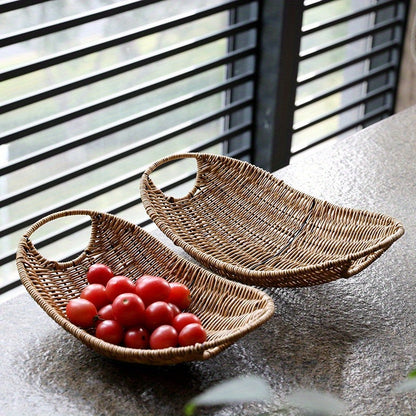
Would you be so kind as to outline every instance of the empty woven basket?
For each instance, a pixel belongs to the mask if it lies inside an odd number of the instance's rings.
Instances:
[[[340,207],[297,191],[269,173],[249,163],[224,156],[209,154],[186,153],[173,155],[157,161],[146,170],[141,179],[140,190],[144,206],[149,216],[170,239],[201,263],[220,275],[249,284],[264,286],[295,287],[321,284],[340,278],[347,278],[361,271],[388,249],[404,232],[403,226],[395,219],[382,214]],[[150,176],[158,168],[174,160],[193,157],[197,162],[196,182],[192,190],[183,198],[169,197],[155,185]]]
[[[273,315],[274,307],[272,299],[261,291],[220,277],[180,257],[140,227],[112,215],[91,211],[79,210],[77,211],[65,211],[50,215],[35,223],[22,237],[18,246],[16,264],[22,283],[33,298],[58,324],[85,344],[102,355],[118,360],[136,363],[162,365],[197,360],[205,360],[218,354],[237,340],[263,323]],[[187,284],[191,291],[193,299],[189,310],[198,315],[207,331],[207,342],[193,346],[162,349],[158,350],[134,349],[113,345],[98,339],[87,331],[79,328],[68,321],[65,314],[66,306],[69,300],[79,296],[82,289],[87,285],[86,272],[93,263],[103,263],[109,266],[114,273],[126,275],[134,281],[143,274],[159,275],[170,281],[178,281]],[[91,234],[88,246],[76,259],[66,262],[59,262],[46,259],[38,252],[30,238],[34,231],[46,223],[64,216],[89,216],[86,226],[91,220]]]

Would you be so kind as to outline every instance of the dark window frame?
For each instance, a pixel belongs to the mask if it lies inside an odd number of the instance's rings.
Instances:
[[[203,151],[214,144],[222,144],[224,154],[249,161],[269,171],[274,171],[288,164],[292,156],[357,127],[364,127],[394,113],[400,63],[409,6],[409,1],[378,0],[373,6],[327,22],[327,26],[367,12],[374,13],[374,24],[366,34],[372,41],[371,49],[364,54],[310,76],[298,77],[299,62],[307,57],[300,51],[302,36],[325,27],[302,28],[303,13],[315,7],[327,4],[329,0],[256,1],[252,0],[225,0],[219,5],[200,12],[201,17],[217,11],[229,11],[229,27],[211,36],[183,43],[177,48],[167,48],[129,63],[96,73],[0,104],[0,108],[3,113],[127,71],[224,37],[228,40],[228,56],[193,69],[194,74],[219,65],[227,65],[227,78],[223,83],[199,92],[201,98],[219,90],[224,92],[224,107],[189,124],[184,123],[167,133],[156,134],[140,145],[126,149],[100,161],[103,165],[161,142],[211,120],[222,118],[224,122],[223,133],[189,149],[196,152]],[[292,151],[295,112],[329,95],[360,82],[367,85],[365,96],[339,109],[323,115],[322,119],[360,105],[365,109],[360,119],[322,137],[318,137],[313,143],[297,151]],[[102,137],[112,131],[116,131],[184,104],[179,100],[151,112],[141,114],[116,126],[110,126],[50,147],[45,151],[34,154],[0,168],[0,174],[6,174],[16,170],[28,163],[33,163]],[[305,102],[296,102],[297,88],[334,70],[344,68],[361,59],[369,63],[368,72],[343,86],[322,92],[317,97]],[[32,133],[111,105],[128,98],[128,96],[113,96],[110,101],[100,100],[85,108],[78,108],[76,112],[68,112],[12,132],[0,138],[1,145]],[[69,209],[76,204],[90,199],[93,195],[79,195],[70,201],[30,215],[0,229],[0,238],[28,226],[42,217],[58,210]],[[70,27],[71,19],[63,19],[54,25],[22,30],[0,40],[0,47]],[[89,51],[81,47],[67,55],[56,54],[40,62],[20,66],[0,72],[0,79],[22,74],[63,59],[72,58]],[[71,23],[78,24],[159,1],[155,0],[142,0],[119,6],[102,7],[95,15],[85,13]],[[176,21],[174,17],[160,26],[141,28],[126,38],[114,37],[106,46],[120,43],[129,39],[189,21],[196,17],[187,16]],[[61,177],[0,198],[2,204],[9,204],[66,179]],[[51,0],[28,1],[4,1],[0,6],[0,14]],[[102,186],[96,193],[101,194],[129,182],[138,180],[144,170],[138,169],[128,177]],[[38,244],[39,249],[81,227],[87,227],[85,223],[45,239]],[[185,174],[165,184],[164,190],[169,190],[192,179],[192,174]],[[109,212],[116,214],[141,202],[139,197],[135,196]],[[172,78],[166,77],[157,81],[159,87],[175,80],[185,79],[189,74],[184,72]],[[85,174],[96,167],[96,163],[69,173],[69,177]],[[156,84],[149,83],[130,92],[130,96],[152,90]],[[14,261],[15,252],[0,255],[0,265]],[[19,280],[0,287],[0,295],[20,285]],[[302,129],[321,120],[317,119],[305,124]],[[151,222],[147,218],[138,225],[145,226]],[[94,45],[90,49],[95,50],[105,46]],[[189,103],[198,98],[190,96]],[[352,41],[353,36],[342,41]],[[327,45],[328,50],[336,46]]]

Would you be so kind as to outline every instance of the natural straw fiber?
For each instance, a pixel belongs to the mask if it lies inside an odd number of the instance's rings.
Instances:
[[[291,287],[316,285],[352,276],[361,271],[388,249],[404,232],[403,226],[393,218],[382,214],[340,207],[297,191],[269,173],[249,163],[224,156],[209,154],[188,153],[172,155],[162,159],[150,166],[143,174],[140,185],[141,196],[147,213],[159,228],[174,242],[202,264],[220,275],[248,284],[263,286]],[[183,198],[169,197],[157,187],[150,176],[156,169],[175,160],[193,157],[197,163],[196,181],[192,190]]]
[[[157,365],[166,365],[195,360],[205,360],[218,354],[237,340],[263,323],[273,315],[274,307],[272,299],[260,290],[224,279],[180,257],[143,229],[133,224],[112,215],[92,211],[76,210],[59,212],[48,216],[34,224],[21,239],[17,251],[17,267],[22,283],[33,298],[56,322],[86,345],[106,357],[127,362]],[[68,321],[65,314],[65,309],[69,300],[79,296],[82,289],[87,285],[86,274],[88,267],[95,263],[103,263],[109,266],[115,274],[123,274],[134,281],[144,274],[158,275],[170,282],[175,281],[182,282],[189,286],[193,299],[189,310],[199,316],[208,333],[207,342],[193,346],[163,349],[159,350],[135,349],[112,345],[97,338],[87,331],[79,328]],[[88,246],[75,260],[64,262],[51,261],[45,258],[38,252],[30,238],[34,231],[46,223],[62,217],[79,216],[88,216],[86,223],[91,220],[91,234]]]

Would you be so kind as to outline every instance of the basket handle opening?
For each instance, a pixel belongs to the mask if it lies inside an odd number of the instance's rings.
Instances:
[[[88,254],[94,240],[96,217],[92,211],[79,210],[75,211],[62,211],[48,215],[32,225],[23,236],[21,240],[20,247],[23,245],[25,250],[29,250],[37,257],[39,261],[57,269],[61,269],[73,265],[79,264]],[[73,248],[69,256],[62,255],[63,259],[56,259],[57,253],[62,249],[62,245],[64,254],[68,252],[65,248],[69,247]],[[74,220],[73,216],[88,216],[90,219],[80,218]],[[58,238],[54,237],[58,234]]]
[[[201,160],[202,154],[192,153],[183,153],[179,154],[174,154],[159,160],[151,165],[143,174],[141,182],[141,195],[146,198],[147,192],[161,192],[167,200],[171,202],[187,199],[191,198],[199,192],[203,182]],[[177,177],[180,179],[174,185],[170,184],[170,178]]]

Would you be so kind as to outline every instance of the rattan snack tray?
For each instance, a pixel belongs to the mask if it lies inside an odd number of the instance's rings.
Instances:
[[[222,278],[180,257],[143,229],[116,216],[93,211],[77,210],[59,212],[48,216],[35,223],[20,240],[17,251],[17,267],[22,283],[33,298],[56,322],[86,345],[102,355],[122,361],[145,364],[167,365],[196,360],[205,360],[218,354],[237,340],[263,323],[273,315],[274,307],[272,299],[260,290]],[[86,330],[81,329],[69,322],[65,314],[66,305],[70,299],[78,297],[82,289],[87,285],[86,272],[93,263],[105,263],[116,273],[125,275],[134,281],[144,274],[161,276],[170,282],[177,281],[184,283],[191,289],[192,301],[189,311],[198,315],[207,331],[207,341],[193,346],[161,349],[160,350],[136,349],[113,345],[98,339]],[[67,216],[86,216],[86,225],[91,224],[90,242],[78,257],[71,261],[61,262],[46,259],[38,251],[30,238],[34,231],[46,223]]]
[[[381,255],[405,232],[400,222],[386,215],[356,209],[344,208],[305,194],[289,186],[271,174],[249,163],[224,156],[198,153],[173,154],[156,162],[145,171],[140,182],[140,193],[147,213],[157,226],[174,242],[202,264],[220,275],[248,284],[263,286],[291,287],[316,285],[351,276],[361,271]],[[184,197],[178,198],[169,197],[156,186],[150,175],[158,168],[174,160],[193,157],[197,163],[196,180],[192,190]]]

